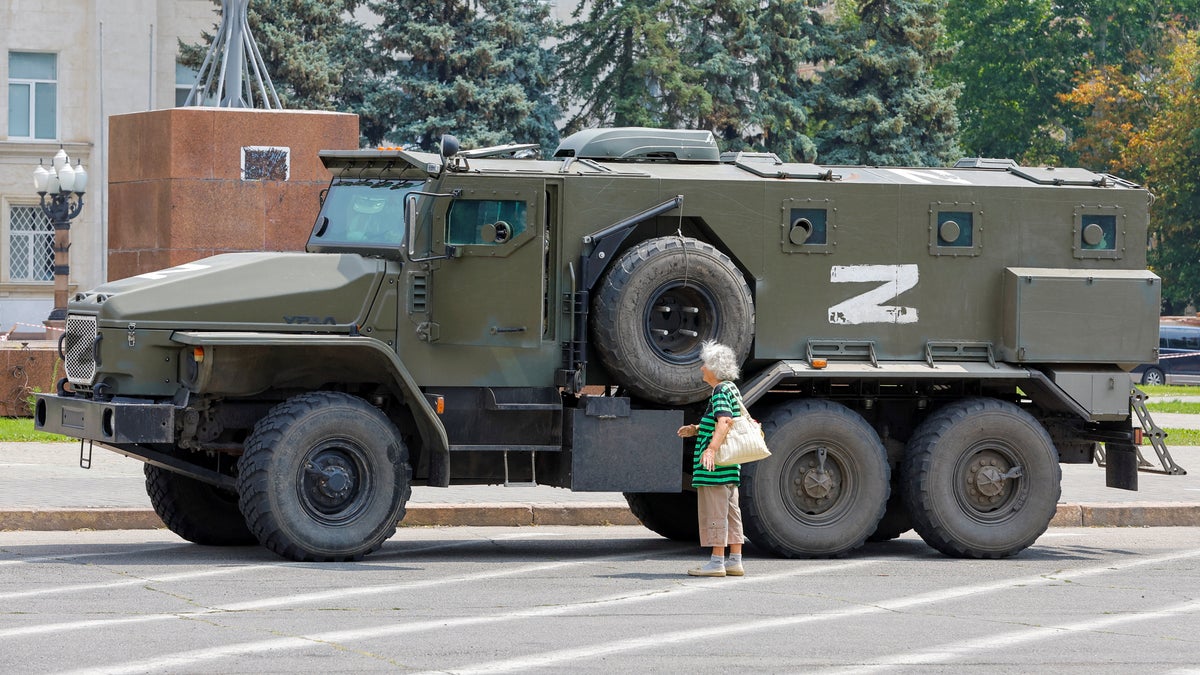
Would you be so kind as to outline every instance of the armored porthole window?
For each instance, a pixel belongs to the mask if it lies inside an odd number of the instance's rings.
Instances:
[[[832,217],[836,211],[830,200],[798,199],[789,199],[784,201],[781,210],[781,246],[784,253],[831,253],[835,242],[833,238],[835,227]]]
[[[1082,205],[1076,208],[1072,233],[1074,257],[1081,259],[1093,258],[1104,259],[1120,259],[1124,252],[1124,224],[1125,214],[1119,207],[1098,205]]]
[[[930,234],[929,249],[931,254],[941,256],[978,255],[982,245],[982,212],[974,202],[937,202],[931,205],[929,230]]]

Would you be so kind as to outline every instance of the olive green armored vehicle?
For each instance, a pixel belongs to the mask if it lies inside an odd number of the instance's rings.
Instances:
[[[460,151],[448,136],[439,154],[386,150],[321,153],[333,177],[304,253],[235,253],[109,283],[73,298],[61,347],[66,376],[55,394],[38,396],[36,428],[80,438],[144,461],[152,505],[170,529],[194,543],[234,545],[256,541],[292,560],[353,561],[394,535],[414,485],[535,483],[582,491],[621,491],[645,526],[667,537],[696,540],[695,494],[690,487],[691,447],[674,432],[701,415],[709,392],[697,367],[702,341],[727,343],[742,358],[744,400],[763,425],[773,457],[744,467],[741,497],[747,535],[758,548],[789,557],[835,556],[913,528],[932,546],[950,556],[992,558],[1017,554],[1045,532],[1060,495],[1060,463],[1104,462],[1109,486],[1136,489],[1142,431],[1150,432],[1164,472],[1179,473],[1130,382],[1129,369],[1157,358],[1160,279],[1145,268],[1150,193],[1126,180],[1081,169],[1023,167],[1006,160],[968,160],[948,169],[799,165],[762,154],[722,154],[708,132],[622,128],[589,130],[566,138],[550,160],[523,158],[527,145]]]

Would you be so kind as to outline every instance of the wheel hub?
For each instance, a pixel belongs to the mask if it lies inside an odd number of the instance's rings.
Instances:
[[[976,507],[986,509],[999,505],[1012,491],[1012,479],[1019,478],[1023,472],[1021,466],[1011,466],[1007,460],[993,452],[983,452],[976,455],[969,463],[964,477],[968,498]]]
[[[818,447],[815,452],[809,453],[799,464],[797,477],[793,480],[794,498],[807,512],[814,513],[824,511],[839,498],[841,491],[841,476],[835,463],[827,463],[828,451],[826,447]]]
[[[714,301],[701,290],[690,286],[672,285],[660,291],[649,304],[645,316],[645,325],[652,347],[664,358],[681,358],[696,351],[703,340],[711,338],[714,327]]]
[[[315,506],[320,510],[328,513],[340,509],[356,493],[357,481],[353,465],[345,458],[335,453],[323,453],[305,465],[306,491]]]

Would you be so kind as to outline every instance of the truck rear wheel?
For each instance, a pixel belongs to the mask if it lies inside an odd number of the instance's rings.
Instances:
[[[252,532],[264,546],[293,561],[354,561],[375,550],[393,534],[411,492],[407,450],[396,427],[383,413],[360,398],[338,392],[314,392],[296,396],[273,408],[255,427],[247,441],[239,466],[238,486],[241,509]]]
[[[626,251],[611,267],[600,286],[593,310],[592,331],[599,359],[616,380],[638,396],[657,403],[686,404],[706,398],[712,391],[698,376],[700,345],[710,339],[731,347],[740,362],[747,356],[754,335],[754,309],[749,287],[732,261],[711,245],[691,238],[664,237],[648,240]]]
[[[697,509],[697,494],[693,491],[684,491],[680,493],[636,493],[628,492],[624,494],[631,511],[647,529],[671,540],[695,543],[699,541],[699,525]]]
[[[238,494],[147,463],[144,467],[147,492],[154,510],[169,530],[186,540],[200,545],[221,546],[237,546],[254,544],[257,540],[249,530],[238,506]]]
[[[746,534],[756,546],[787,557],[826,557],[842,555],[860,546],[876,529],[888,501],[890,470],[885,449],[874,429],[860,416],[840,404],[822,400],[806,400],[789,403],[773,410],[762,423],[772,455],[769,459],[742,466],[741,503]]]
[[[1037,420],[1014,404],[993,399],[979,398],[955,402],[934,413],[919,426],[910,441],[904,465],[905,497],[916,530],[928,544],[949,556],[971,558],[998,558],[1014,555],[1032,544],[1047,528],[1056,511],[1060,491],[1061,471],[1051,437]]]

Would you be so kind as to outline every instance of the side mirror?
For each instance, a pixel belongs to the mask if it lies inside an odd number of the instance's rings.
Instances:
[[[440,155],[444,158],[448,158],[453,156],[459,152],[460,148],[460,141],[454,136],[449,134],[445,134],[441,137],[440,146]]]

